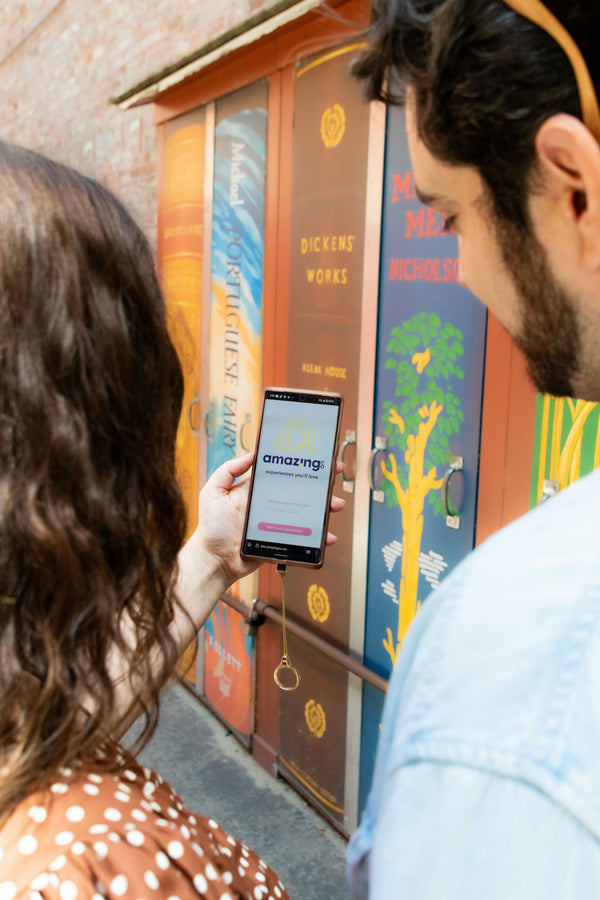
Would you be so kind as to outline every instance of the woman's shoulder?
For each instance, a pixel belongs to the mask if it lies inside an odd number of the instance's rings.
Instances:
[[[253,852],[224,831],[213,819],[192,814],[166,782],[151,770],[129,760],[115,771],[81,765],[63,771],[48,788],[27,798],[0,831],[0,897],[4,900],[23,897],[68,900],[97,895],[112,898],[138,897],[158,890],[158,896],[176,896],[183,900],[200,897],[220,897],[287,898],[287,894],[273,871]]]

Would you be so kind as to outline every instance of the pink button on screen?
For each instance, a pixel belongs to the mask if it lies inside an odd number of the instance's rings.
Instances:
[[[260,522],[258,525],[258,529],[262,531],[271,532],[301,536],[308,536],[312,534],[312,529],[306,527],[265,522]]]

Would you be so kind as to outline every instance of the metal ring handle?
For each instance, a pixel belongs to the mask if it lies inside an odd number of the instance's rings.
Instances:
[[[200,438],[200,428],[195,426],[193,423],[193,410],[196,405],[200,406],[200,394],[195,393],[192,400],[189,405],[188,410],[188,420],[190,428],[195,438]]]
[[[450,481],[455,473],[463,469],[463,457],[452,457],[450,461],[450,466],[444,476],[441,488],[441,502],[444,515],[448,517],[455,517],[459,516],[460,512],[450,501],[449,494]]]
[[[372,491],[376,490],[374,479],[374,465],[377,454],[380,452],[378,448],[373,448],[370,454],[368,468],[368,480],[369,486]]]
[[[368,481],[371,491],[375,491],[378,490],[375,484],[374,467],[376,457],[379,452],[386,450],[387,446],[387,441],[385,437],[376,436],[375,443],[370,453],[368,467]]]
[[[244,441],[244,430],[246,426],[250,424],[252,420],[250,413],[247,413],[245,418],[240,427],[238,436],[240,445],[244,451],[249,452],[252,448],[251,446],[247,446]]]
[[[353,430],[346,430],[345,439],[341,445],[339,450],[337,459],[344,467],[341,474],[342,474],[343,489],[348,492],[353,492],[355,481],[355,476],[352,478],[347,478],[345,472],[345,457],[348,447],[356,444],[356,432]]]
[[[214,417],[215,405],[214,400],[210,402],[209,407],[205,415],[204,420],[204,428],[206,436],[210,442],[214,441],[214,434],[211,433],[210,427],[211,421]]]
[[[274,671],[273,676],[276,684],[282,691],[292,691],[298,688],[301,679],[298,670],[293,665],[289,663],[287,655],[283,655],[279,664]],[[283,684],[280,678],[280,674],[282,670],[288,670],[294,673],[295,679],[295,683],[292,685],[287,685]]]

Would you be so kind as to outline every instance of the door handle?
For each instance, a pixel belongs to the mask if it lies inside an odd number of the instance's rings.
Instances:
[[[560,490],[560,482],[554,480],[546,479],[543,482],[543,488],[542,493],[538,501],[538,504],[545,502],[557,494]]]
[[[441,499],[442,509],[446,518],[446,523],[447,527],[457,530],[460,526],[460,512],[452,503],[449,496],[449,489],[451,480],[455,473],[463,470],[464,462],[463,457],[455,456],[451,456],[449,467],[444,476],[441,488]]]
[[[347,430],[345,434],[345,438],[338,452],[338,461],[341,462],[344,467],[342,471],[342,475],[343,491],[353,494],[355,485],[355,476],[351,478],[348,478],[345,471],[345,457],[348,447],[356,444],[356,431],[352,430]]]
[[[204,418],[204,428],[207,439],[209,443],[214,442],[215,435],[213,429],[215,422],[215,413],[216,413],[214,400],[209,403],[208,410]]]
[[[247,413],[245,418],[240,427],[238,437],[241,448],[246,452],[248,452],[253,449],[251,446],[247,446],[244,439],[244,431],[247,425],[251,424],[252,418],[250,414],[251,413]]]
[[[387,449],[387,438],[376,435],[374,446],[371,451],[368,466],[368,478],[369,486],[372,492],[372,498],[374,502],[384,503],[385,496],[384,491],[376,487],[374,471],[376,457],[378,453]]]
[[[200,430],[199,426],[195,426],[193,420],[193,411],[196,406],[200,407],[200,393],[195,393],[192,400],[189,405],[188,410],[188,420],[190,428],[195,438],[199,438],[200,434]]]

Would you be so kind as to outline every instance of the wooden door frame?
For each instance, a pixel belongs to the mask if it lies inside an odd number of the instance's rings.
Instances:
[[[524,358],[504,328],[493,314],[489,312],[488,317],[480,453],[480,466],[476,524],[476,546],[492,534],[528,510],[533,453],[536,392],[527,374]]]

